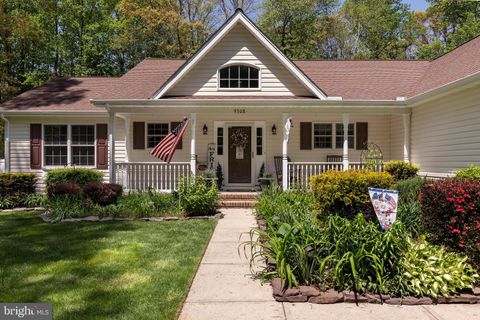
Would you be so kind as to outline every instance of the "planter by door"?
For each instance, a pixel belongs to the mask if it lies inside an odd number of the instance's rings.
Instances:
[[[251,183],[251,172],[252,166],[251,151],[251,127],[230,127],[228,131],[228,182],[233,184],[240,183]]]

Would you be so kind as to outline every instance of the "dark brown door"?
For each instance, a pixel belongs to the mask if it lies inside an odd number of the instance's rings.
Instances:
[[[251,127],[230,127],[228,131],[228,177],[229,183],[251,183],[251,166],[252,161],[251,156]],[[244,147],[237,145],[242,143]]]

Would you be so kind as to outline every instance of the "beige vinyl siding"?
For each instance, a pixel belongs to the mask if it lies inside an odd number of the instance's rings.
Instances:
[[[306,88],[242,25],[238,24],[199,62],[165,95],[170,96],[176,96],[189,95],[198,96],[212,95],[225,96],[241,95],[254,96],[291,96],[295,95],[300,96],[313,96]],[[245,63],[253,65],[260,68],[260,72],[261,90],[233,91],[221,91],[217,90],[217,71],[220,66],[233,63]]]
[[[49,116],[23,117],[8,117],[10,122],[10,153],[11,159],[10,163],[12,172],[35,172],[38,176],[38,185],[39,189],[43,189],[44,185],[44,181],[48,168],[44,168],[40,170],[34,170],[30,169],[30,123],[53,124],[87,124],[108,123],[108,118],[104,115],[98,115],[94,117],[79,117],[69,116],[68,118],[64,116],[60,117],[51,115]],[[124,161],[125,152],[124,123],[122,119],[116,118],[115,138],[116,144],[116,148],[115,153],[116,157],[116,161]],[[104,180],[108,182],[108,170],[103,170],[104,174]],[[42,149],[42,156],[44,155]]]
[[[390,118],[390,160],[403,160],[403,149],[404,138],[403,115],[391,115]]]
[[[413,162],[419,164],[421,172],[434,175],[439,174],[448,174],[472,164],[480,165],[480,87],[476,87],[443,97],[413,108],[412,119],[412,126],[411,149]]]

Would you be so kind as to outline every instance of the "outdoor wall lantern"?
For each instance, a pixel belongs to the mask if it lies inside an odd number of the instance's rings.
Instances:
[[[204,124],[203,129],[203,135],[207,135],[208,133],[208,128],[206,124]]]
[[[272,129],[272,135],[276,135],[277,131],[275,124],[273,124]]]

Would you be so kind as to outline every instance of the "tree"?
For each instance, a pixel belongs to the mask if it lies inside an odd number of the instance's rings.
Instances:
[[[257,8],[256,7],[256,0],[217,0],[216,3],[217,11],[219,11],[221,16],[223,15],[224,20],[228,19],[235,11],[238,8],[242,9],[246,14],[251,14],[255,12]]]
[[[480,34],[480,2],[476,1],[438,0],[429,0],[430,6],[426,11],[424,24],[425,26],[425,32],[421,40],[418,45],[418,57],[424,59],[433,59],[451,50],[472,38]]]

